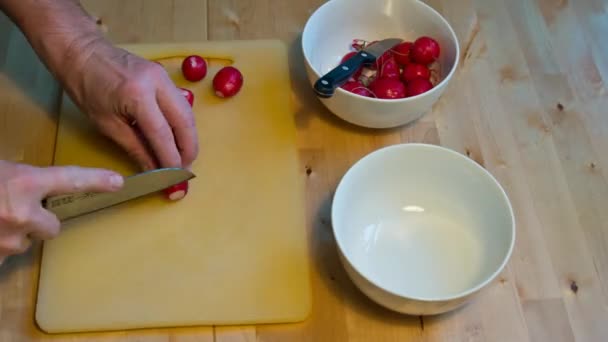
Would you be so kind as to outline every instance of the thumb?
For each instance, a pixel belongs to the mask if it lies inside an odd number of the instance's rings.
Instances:
[[[44,196],[49,196],[79,192],[110,192],[118,190],[122,187],[124,181],[122,176],[115,172],[107,170],[94,168],[87,168],[72,166],[62,166],[60,167],[54,167],[40,168],[38,177]]]

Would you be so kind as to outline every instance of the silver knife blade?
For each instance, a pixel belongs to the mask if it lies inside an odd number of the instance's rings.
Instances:
[[[43,200],[43,206],[48,210],[52,212],[62,221],[109,207],[165,189],[173,185],[192,179],[196,176],[188,170],[178,168],[164,168],[145,172],[131,176],[125,178],[123,186],[119,191],[104,193],[94,193],[88,192],[68,194],[49,197]]]
[[[378,58],[388,50],[392,48],[396,45],[402,42],[404,40],[397,38],[389,38],[374,43],[367,46],[362,50],[370,54],[376,58]]]

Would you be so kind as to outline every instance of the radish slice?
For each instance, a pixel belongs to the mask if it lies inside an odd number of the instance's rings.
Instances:
[[[164,190],[165,195],[169,200],[174,201],[179,200],[185,197],[188,191],[188,182],[183,182],[178,184],[177,184],[170,187]]]
[[[186,99],[192,108],[194,100],[194,96],[192,92],[188,89],[184,88],[179,88],[181,92],[181,93]]]

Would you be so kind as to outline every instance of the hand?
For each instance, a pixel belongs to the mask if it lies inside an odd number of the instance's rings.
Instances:
[[[78,106],[87,114],[104,134],[111,138],[126,150],[132,158],[136,160],[144,170],[160,167],[190,167],[198,153],[198,141],[193,114],[189,104],[171,80],[162,66],[156,63],[148,61],[111,45],[103,38],[98,37],[86,44],[79,45],[85,47],[80,53],[87,58],[74,58],[81,63],[77,67],[63,66],[70,69],[57,72],[70,74],[65,78],[67,91]]]
[[[0,265],[7,256],[25,252],[31,244],[30,238],[44,240],[54,238],[59,233],[60,223],[56,216],[42,207],[42,200],[49,196],[83,191],[100,192],[116,191],[123,186],[123,178],[118,174],[106,170],[75,167],[55,167],[39,168],[0,160]]]

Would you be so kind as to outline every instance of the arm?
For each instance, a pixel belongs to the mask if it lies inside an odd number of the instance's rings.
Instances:
[[[97,29],[95,21],[88,15],[76,0],[0,0],[0,6],[24,33],[30,43],[43,62],[60,83],[78,107],[89,116],[101,131],[120,145],[145,169],[160,167],[189,167],[198,154],[198,141],[192,112],[188,103],[160,65],[148,61],[113,46]]]
[[[88,115],[101,131],[120,145],[145,169],[159,167],[190,166],[198,152],[197,139],[193,115],[188,103],[160,65],[150,62],[111,45],[97,29],[94,21],[75,0],[0,0],[0,7],[21,29],[38,55],[77,105]],[[81,191],[114,191],[122,187],[122,176],[107,170],[66,167],[35,168],[31,166],[0,161],[0,265],[7,256],[21,253],[29,247],[30,239],[50,239],[59,233],[60,224],[56,217],[41,206],[41,200],[49,195]]]
[[[43,62],[60,83],[67,85],[69,77],[80,72],[85,60],[91,56],[93,44],[104,39],[98,31],[94,21],[75,0],[0,0],[0,9],[5,12],[22,31]],[[62,70],[66,66],[73,66],[73,72],[69,73]]]

